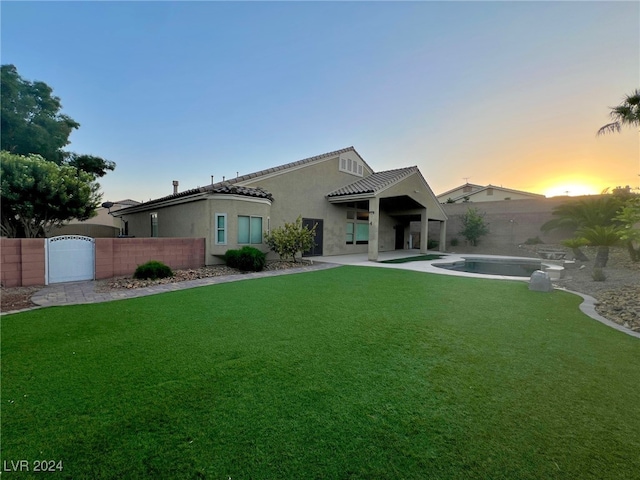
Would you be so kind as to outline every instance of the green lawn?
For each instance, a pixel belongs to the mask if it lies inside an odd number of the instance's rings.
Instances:
[[[2,458],[4,470],[17,460],[62,460],[64,469],[50,478],[97,479],[150,478],[183,479],[632,479],[640,476],[640,341],[604,326],[579,312],[580,297],[558,291],[548,294],[528,291],[527,283],[472,279],[381,268],[343,267],[320,271],[230,283],[135,299],[85,306],[48,308],[2,317]],[[44,474],[3,472],[2,478],[43,478]]]

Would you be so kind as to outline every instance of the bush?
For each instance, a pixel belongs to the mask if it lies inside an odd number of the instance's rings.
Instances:
[[[489,233],[489,227],[484,221],[485,213],[480,213],[477,208],[469,208],[465,214],[460,216],[462,227],[459,234],[466,238],[469,243],[473,246],[477,246],[480,238],[481,237]]]
[[[254,247],[246,246],[238,250],[228,250],[225,254],[225,261],[228,266],[233,268],[237,268],[243,271],[259,271],[263,270],[266,264],[266,254]]]
[[[451,239],[450,244],[453,247],[458,246],[459,242],[458,238],[455,238],[455,237]]]
[[[171,277],[174,275],[170,267],[159,261],[152,260],[137,267],[133,275],[134,278],[139,279],[149,279],[153,280],[163,278]]]
[[[431,250],[437,248],[439,244],[439,241],[430,239],[428,239],[427,242],[427,249]]]
[[[540,236],[537,236],[533,238],[529,238],[523,243],[526,245],[533,245],[544,244],[544,242],[538,237]]]
[[[225,252],[224,258],[226,265],[232,268],[238,268],[240,250],[238,250],[230,249]]]
[[[302,216],[299,216],[296,221],[291,223],[285,222],[283,226],[272,229],[270,233],[265,233],[265,241],[272,251],[277,253],[281,259],[290,257],[293,262],[296,262],[296,254],[299,252],[304,252],[312,248],[315,244],[315,231],[317,224],[310,229],[307,226],[303,225]]]

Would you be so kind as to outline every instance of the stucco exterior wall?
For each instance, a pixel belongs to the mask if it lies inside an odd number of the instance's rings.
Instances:
[[[566,202],[568,198],[549,198],[488,202],[453,204],[444,204],[443,208],[449,217],[447,224],[447,238],[449,242],[456,237],[461,245],[466,241],[459,233],[462,227],[460,217],[470,208],[477,208],[480,213],[485,215],[484,219],[490,228],[490,233],[480,239],[480,244],[493,247],[521,245],[529,239],[538,237],[545,243],[557,243],[571,236],[571,232],[560,230],[544,233],[539,229],[543,224],[553,218],[552,212],[554,207]],[[439,240],[440,226],[431,221],[429,233],[429,240]]]
[[[294,220],[299,216],[323,220],[323,255],[336,255],[350,253],[365,253],[368,245],[346,245],[347,206],[328,203],[325,196],[329,192],[354,182],[363,177],[340,171],[339,166],[340,157],[336,157],[316,163],[307,164],[296,170],[289,170],[285,173],[243,182],[244,186],[261,187],[272,193],[274,198],[271,208],[271,228],[277,227]],[[363,176],[369,176],[372,172],[365,164]],[[363,162],[360,158],[352,152],[348,152],[355,161]]]

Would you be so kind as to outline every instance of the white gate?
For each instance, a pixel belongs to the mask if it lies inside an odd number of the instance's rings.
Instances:
[[[47,270],[47,284],[56,283],[86,280],[93,280],[95,276],[95,239],[90,237],[74,235],[65,235],[50,238],[46,240]]]

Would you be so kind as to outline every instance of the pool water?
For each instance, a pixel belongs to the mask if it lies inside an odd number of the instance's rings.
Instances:
[[[511,276],[522,277],[530,277],[534,271],[542,269],[541,262],[534,260],[526,260],[504,259],[496,260],[474,259],[466,259],[463,261],[446,264],[433,264],[434,266],[451,270],[472,273],[491,275]]]

